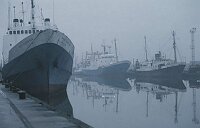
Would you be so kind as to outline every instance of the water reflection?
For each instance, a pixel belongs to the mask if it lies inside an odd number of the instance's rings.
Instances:
[[[123,78],[113,79],[108,79],[100,77],[72,77],[71,80],[71,85],[73,82],[73,94],[75,95],[75,87],[77,90],[77,86],[82,88],[82,92],[85,93],[87,100],[93,99],[92,100],[93,109],[95,106],[95,101],[101,100],[102,101],[103,99],[102,106],[106,112],[107,108],[107,106],[115,105],[116,106],[115,111],[118,112],[119,102],[119,91],[130,91],[132,88],[127,80]]]
[[[196,79],[190,79],[189,82],[189,87],[192,88],[193,96],[193,104],[192,102],[193,108],[193,117],[192,121],[196,124],[199,124],[199,119],[197,117],[197,113],[196,115],[197,111],[197,105],[196,101],[197,103],[196,98],[196,89],[200,88],[200,80]]]
[[[198,118],[199,119],[200,114],[199,111],[200,107],[200,103],[198,102],[198,98],[200,95],[199,84],[200,80],[193,80],[187,81],[168,79],[121,79],[91,78],[86,77],[82,78],[72,77],[71,81],[69,82],[68,89],[69,98],[72,104],[74,111],[74,116],[79,119],[87,123],[96,128],[101,128],[103,127],[108,128],[112,127],[119,128],[123,127],[124,128],[137,127],[144,128],[148,127],[163,128],[174,128],[179,127],[183,128],[194,127],[200,127]]]
[[[148,97],[149,93],[151,93],[156,96],[156,100],[160,100],[158,101],[163,102],[163,99],[167,97],[167,95],[173,94],[175,98],[175,115],[174,122],[177,123],[178,121],[178,116],[177,118],[178,112],[178,92],[186,92],[186,88],[182,80],[178,79],[179,80],[169,79],[135,79],[134,83],[136,88],[136,90],[139,94],[140,91],[144,91],[147,92],[147,98],[146,102],[147,108],[146,117],[148,117]]]
[[[116,78],[112,78],[98,77],[79,77],[80,79],[78,80],[83,79],[81,80],[88,84],[90,84],[90,82],[96,82],[98,85],[105,86],[117,89],[124,91],[130,91],[132,88],[129,83],[126,79],[127,78],[119,78],[121,77]]]

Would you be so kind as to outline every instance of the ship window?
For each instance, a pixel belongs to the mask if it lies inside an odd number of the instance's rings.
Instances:
[[[16,34],[16,31],[13,31],[13,34]]]
[[[31,30],[29,30],[29,34],[31,34]]]
[[[12,35],[12,31],[9,31],[9,34]]]
[[[25,30],[25,34],[28,34],[28,30]]]
[[[33,35],[35,32],[35,30],[33,30]]]
[[[21,34],[24,34],[24,30],[21,30]]]
[[[18,29],[17,34],[20,34],[20,31]]]

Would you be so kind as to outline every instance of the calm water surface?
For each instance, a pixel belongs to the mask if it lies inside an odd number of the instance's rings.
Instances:
[[[118,79],[110,80],[98,78],[80,78],[72,77],[68,85],[67,91],[69,99],[73,108],[73,114],[75,118],[79,119],[88,124],[96,128],[153,128],[200,128],[199,120],[200,118],[200,89],[198,89],[199,81],[183,81],[179,80],[175,81],[167,80],[168,81],[158,80],[142,80]]]

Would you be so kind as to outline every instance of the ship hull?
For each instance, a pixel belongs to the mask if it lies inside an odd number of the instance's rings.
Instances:
[[[53,43],[44,43],[42,44],[37,46],[29,50],[23,54],[17,57],[4,66],[2,72],[3,76],[3,80],[6,82],[11,82],[17,87],[22,89],[26,91],[30,94],[42,100],[45,100],[44,95],[46,96],[45,97],[53,93],[59,92],[63,90],[64,89],[62,88],[67,86],[68,81],[71,75],[73,60],[72,56],[64,49],[60,46]],[[58,90],[61,88],[62,90]]]
[[[183,79],[186,80],[192,80],[196,79],[196,80],[200,79],[200,65],[191,65],[190,64],[189,69],[185,70],[183,73]]]
[[[176,79],[180,79],[182,78],[182,74],[185,66],[184,64],[179,64],[181,65],[177,65],[161,69],[146,71],[135,71],[134,76],[137,78],[135,79],[139,78],[143,78],[145,79],[148,78],[163,78]]]
[[[130,64],[130,62],[128,61],[122,61],[114,64],[112,64],[108,66],[102,67],[97,68],[99,69],[84,69],[80,71],[75,73],[75,75],[93,76],[109,77],[126,77],[128,68],[129,68]]]

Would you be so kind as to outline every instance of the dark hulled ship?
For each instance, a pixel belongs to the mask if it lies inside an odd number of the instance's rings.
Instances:
[[[136,65],[136,69],[135,74],[134,74],[136,78],[142,77],[145,78],[176,78],[181,79],[183,70],[184,70],[185,64],[186,63],[175,63],[173,60],[167,59],[161,56],[161,52],[157,53],[159,54],[155,54],[155,60],[150,61],[146,61],[146,62],[140,64],[137,60]]]
[[[174,31],[173,33],[173,37],[174,41],[173,45],[174,51],[174,60],[170,59],[167,59],[164,55],[163,57],[160,51],[158,52],[160,53],[155,54],[155,59],[149,61],[147,58],[147,52],[146,55],[146,61],[142,63],[139,63],[139,61],[136,61],[136,63],[134,75],[137,78],[141,77],[142,78],[171,78],[175,79],[176,78],[180,79],[182,78],[182,74],[185,66],[185,63],[183,62],[177,62],[176,51],[175,33]],[[145,44],[146,46],[146,41]]]
[[[68,81],[72,72],[73,59],[74,53],[74,45],[66,35],[62,33],[57,29],[56,25],[51,25],[50,19],[46,18],[43,22],[41,26],[36,25],[35,16],[35,7],[34,2],[35,1],[31,0],[31,21],[27,26],[23,19],[14,19],[12,24],[14,25],[12,27],[10,22],[8,26],[8,31],[4,37],[3,48],[3,59],[4,65],[2,71],[2,75],[4,82],[8,82],[13,84],[18,87],[26,91],[32,95],[37,97],[42,94],[43,95],[48,94],[52,92],[60,92],[57,90],[58,86],[67,86]],[[23,9],[23,2],[22,7]]]

